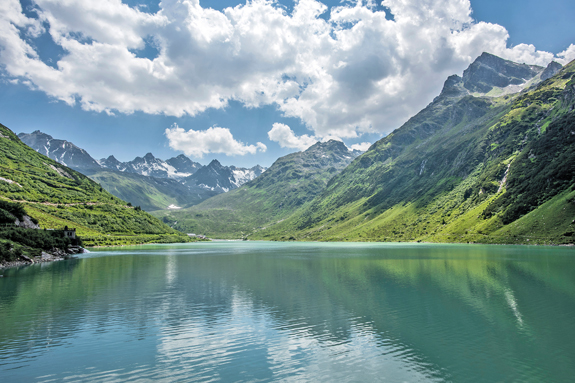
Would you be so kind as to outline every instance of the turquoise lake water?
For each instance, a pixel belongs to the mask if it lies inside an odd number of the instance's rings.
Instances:
[[[154,245],[96,250],[77,259],[1,271],[0,286],[0,382],[35,382],[216,381],[429,382],[572,382],[575,378],[575,248],[511,246],[401,244],[216,242],[173,245]]]

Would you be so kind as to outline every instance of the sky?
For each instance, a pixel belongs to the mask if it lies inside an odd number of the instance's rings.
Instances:
[[[433,100],[450,74],[459,74],[484,51],[518,62],[544,66],[553,60],[565,64],[575,58],[575,28],[570,17],[575,14],[575,3],[571,0],[550,0],[543,3],[533,0],[386,0],[382,1],[298,0],[200,0],[3,0],[0,5],[0,122],[17,133],[39,130],[82,147],[97,159],[113,155],[122,162],[150,152],[163,160],[183,153],[203,165],[216,158],[223,164],[250,167],[255,165],[270,166],[278,157],[306,148],[318,141],[340,139],[349,147],[363,149],[393,131]]]

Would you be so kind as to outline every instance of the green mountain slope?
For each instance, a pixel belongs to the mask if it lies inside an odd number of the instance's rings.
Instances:
[[[525,68],[488,54],[479,58],[486,75],[482,76],[476,70],[472,71],[474,78],[452,76],[446,83],[442,94],[427,107],[390,135],[379,141],[340,174],[331,180],[325,190],[303,209],[284,221],[257,233],[253,237],[273,239],[333,240],[477,242],[500,243],[572,243],[574,238],[572,221],[575,217],[575,63],[571,63],[554,76],[521,93],[510,94],[506,92],[519,82],[517,74],[536,70],[521,77],[525,86],[536,83],[542,71],[537,68]],[[509,75],[511,81],[501,81],[501,76],[493,76],[493,70]],[[494,94],[504,94],[499,97],[486,97]]]
[[[128,201],[138,206],[147,211],[151,211],[165,209],[167,206],[174,205],[183,207],[196,204],[206,199],[209,191],[199,190],[195,194],[187,186],[173,179],[165,178],[158,178],[131,173],[108,170],[101,170],[94,172],[86,172],[85,174],[98,183],[106,190],[123,200]]]
[[[360,153],[351,151],[340,141],[331,140],[324,143],[317,143],[304,151],[290,154],[280,158],[260,176],[237,189],[213,197],[193,207],[176,211],[158,211],[151,213],[182,232],[203,234],[218,238],[238,238],[245,237],[270,224],[274,224],[292,214],[299,208],[311,200],[324,189],[329,180],[349,164]]]
[[[188,237],[170,228],[140,209],[127,206],[125,202],[105,191],[102,187],[85,176],[35,151],[23,143],[11,130],[0,124],[0,196],[3,200],[21,203],[28,214],[38,220],[42,228],[52,228],[75,227],[79,236],[83,237],[85,245],[153,242],[163,241],[186,241]]]

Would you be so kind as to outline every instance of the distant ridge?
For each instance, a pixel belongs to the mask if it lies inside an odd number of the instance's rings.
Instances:
[[[455,75],[448,78],[440,95],[402,126],[376,143],[331,180],[326,187],[312,201],[281,221],[271,222],[265,228],[249,232],[249,238],[260,239],[344,241],[406,241],[550,244],[575,243],[575,77],[575,61],[562,68],[556,63],[551,63],[545,68],[514,63],[486,53],[478,57],[460,77]]]
[[[484,52],[460,76],[454,75],[446,79],[442,92],[426,107],[389,135],[373,144],[368,151],[328,175],[327,168],[313,159],[330,157],[324,153],[319,156],[309,156],[318,146],[279,159],[262,176],[234,191],[215,197],[184,211],[154,213],[179,230],[192,229],[197,232],[216,233],[220,237],[276,240],[476,242],[486,243],[575,244],[575,61],[565,66],[552,62],[546,68],[515,63]],[[332,153],[343,152],[337,143],[329,143],[334,146]],[[322,182],[313,181],[320,173]],[[319,172],[310,175],[312,168]]]
[[[10,129],[0,124],[0,197],[7,201],[21,204],[28,215],[36,219],[42,228],[55,229],[67,227],[75,228],[85,245],[102,245],[131,244],[153,242],[186,242],[190,240],[186,236],[170,228],[138,207],[130,205],[106,191],[99,185],[81,173],[37,152],[22,142]],[[38,142],[46,143],[47,148],[54,148],[55,142],[65,150],[64,158],[74,158],[73,154],[85,153],[67,142],[54,140],[49,136],[36,132],[32,135],[41,138]]]
[[[276,160],[273,165],[262,174],[239,188],[211,198],[196,206],[176,211],[158,211],[153,214],[182,232],[200,232],[216,238],[237,238],[242,237],[270,222],[275,222],[291,214],[306,203],[311,200],[323,190],[330,179],[344,168],[362,152],[348,149],[342,141],[330,140],[326,142],[318,142],[304,151],[289,154]],[[223,169],[218,161],[212,161],[208,167],[200,170],[190,177],[190,182],[202,183],[204,176],[212,181],[217,178],[208,174],[217,173],[227,180],[229,170]],[[231,184],[220,183],[205,185],[216,188],[228,188]]]
[[[49,135],[37,130],[31,133],[19,133],[19,138],[30,147],[43,154],[92,178],[117,197],[128,200],[133,204],[141,207],[148,211],[163,209],[169,207],[188,207],[213,196],[236,188],[260,175],[266,169],[258,165],[248,169],[231,166],[222,166],[216,159],[206,167],[181,154],[165,161],[157,158],[151,153],[127,162],[120,162],[112,155],[97,162],[83,149],[66,140],[55,139]],[[199,175],[193,175],[199,171]]]
[[[201,164],[192,161],[188,158],[182,155],[164,161],[155,157],[152,153],[148,153],[143,157],[137,157],[133,160],[128,162],[120,162],[113,156],[99,160],[100,167],[123,172],[138,174],[145,176],[160,178],[170,178],[178,180],[189,176],[203,166]]]
[[[17,135],[22,141],[40,153],[64,165],[79,171],[86,170],[94,170],[100,167],[97,161],[92,158],[85,150],[80,148],[68,141],[59,139],[55,139],[51,136],[37,130],[31,133],[21,133]]]

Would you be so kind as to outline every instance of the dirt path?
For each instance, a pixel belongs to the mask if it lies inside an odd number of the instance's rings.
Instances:
[[[121,206],[125,208],[134,208],[133,206],[121,205],[112,204],[103,202],[89,202],[67,203],[57,203],[45,202],[41,202],[22,200],[14,200],[3,197],[1,198],[10,202],[18,203],[35,204],[58,207],[56,206],[73,206],[84,205],[91,206],[108,205]]]

